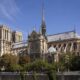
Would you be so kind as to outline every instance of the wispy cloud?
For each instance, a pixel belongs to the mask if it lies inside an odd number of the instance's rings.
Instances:
[[[0,0],[0,16],[3,16],[11,20],[13,20],[20,11],[20,10],[17,5],[16,2],[16,0]]]

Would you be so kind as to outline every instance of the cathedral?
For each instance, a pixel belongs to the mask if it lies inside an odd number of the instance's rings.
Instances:
[[[26,50],[27,54],[31,55],[30,56],[33,60],[37,58],[39,58],[46,59],[44,58],[48,55],[54,55],[54,60],[56,61],[60,60],[58,59],[60,54],[63,53],[68,53],[68,52],[73,54],[74,55],[78,55],[79,57],[80,53],[80,36],[77,34],[75,29],[71,31],[60,33],[51,35],[47,35],[46,29],[46,25],[44,17],[44,13],[42,13],[42,20],[39,32],[37,32],[34,28],[33,31],[30,33],[29,33],[27,42],[20,42],[16,44],[14,42],[12,49],[13,53],[16,53],[17,54],[21,52]]]
[[[28,34],[28,39],[25,41],[23,41],[22,36],[22,32],[16,31],[12,31],[11,29],[4,25],[0,25],[0,56],[2,56],[4,54],[10,53],[16,55],[21,54],[19,53],[24,54],[25,51],[26,53],[26,54],[30,55],[30,56],[33,60],[39,58],[46,59],[44,58],[48,55],[55,55],[54,57],[55,61],[58,61],[58,57],[60,53],[65,53],[70,52],[74,55],[76,55],[80,56],[80,37],[76,32],[76,30],[74,30],[66,32],[55,34],[48,35],[46,31],[46,25],[44,17],[44,12],[42,9],[42,19],[40,29],[38,33],[34,28],[32,32]]]
[[[47,43],[48,43],[47,38],[46,29],[46,25],[44,19],[44,17],[42,17],[42,23],[40,28],[40,32],[37,32],[35,29],[32,31],[33,32],[28,35],[28,52],[32,58],[39,58],[43,56],[47,53],[47,46],[48,48]]]

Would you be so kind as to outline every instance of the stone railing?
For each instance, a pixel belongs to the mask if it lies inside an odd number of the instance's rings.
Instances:
[[[55,80],[80,80],[80,72],[78,71],[74,72],[61,72],[57,73],[57,79]],[[0,72],[0,80],[22,80],[21,78],[21,74],[18,72]],[[49,80],[48,75],[46,74],[40,73],[36,73],[36,80]],[[30,80],[34,80],[33,75],[35,74],[31,73],[25,73],[23,74],[24,78],[23,80]]]

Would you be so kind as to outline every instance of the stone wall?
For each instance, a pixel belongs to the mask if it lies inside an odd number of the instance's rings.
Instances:
[[[57,80],[80,80],[80,72],[65,72],[63,73],[57,73]],[[0,72],[0,80],[21,80],[23,79],[21,79],[21,77],[20,73],[12,72]],[[36,80],[49,80],[48,76],[46,75],[48,74],[36,74]],[[29,80],[34,80],[34,78],[32,74],[28,74],[26,73],[22,76],[24,76],[24,79],[23,80]]]

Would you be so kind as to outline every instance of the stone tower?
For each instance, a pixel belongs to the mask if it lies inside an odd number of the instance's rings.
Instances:
[[[0,56],[2,56],[4,54],[11,53],[11,47],[12,39],[11,41],[12,37],[11,29],[4,25],[0,25]]]

